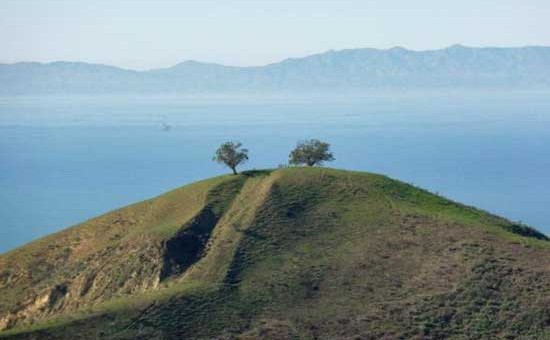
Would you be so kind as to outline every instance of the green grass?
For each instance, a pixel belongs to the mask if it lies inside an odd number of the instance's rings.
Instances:
[[[550,242],[535,230],[380,175],[323,168],[286,168],[276,170],[256,171],[202,181],[91,220],[68,230],[35,242],[0,257],[0,312],[12,310],[25,298],[63,281],[71,292],[82,292],[79,280],[85,275],[96,274],[91,280],[93,288],[80,297],[65,297],[45,311],[35,312],[36,322],[21,320],[19,326],[0,334],[20,338],[93,338],[97,336],[114,339],[156,338],[282,338],[454,338],[458,339],[532,337],[548,333],[550,297]],[[158,280],[163,261],[170,257],[166,243],[191,233],[196,236],[201,255],[165,280]],[[213,213],[207,225],[196,225],[206,208]],[[22,274],[32,272],[32,279]]]

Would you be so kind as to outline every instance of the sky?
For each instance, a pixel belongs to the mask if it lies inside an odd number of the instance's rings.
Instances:
[[[415,50],[443,48],[457,43],[469,46],[501,46],[550,45],[550,0],[397,0],[361,1],[345,0],[323,1],[251,0],[247,1],[227,0],[175,1],[71,0],[65,1],[43,0],[0,0],[0,62],[38,61],[45,62],[64,60],[109,64],[132,69],[145,69],[167,67],[186,60],[194,60],[240,66],[262,65],[293,57],[300,57],[333,49],[359,48],[363,47],[388,48],[399,46]]]

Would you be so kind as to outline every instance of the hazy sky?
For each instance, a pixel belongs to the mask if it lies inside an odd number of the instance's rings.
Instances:
[[[72,60],[103,63],[132,68],[143,69],[167,66],[189,59],[235,65],[259,65],[277,61],[289,57],[298,57],[331,49],[366,47],[386,48],[398,45],[412,49],[431,49],[444,47],[457,43],[473,46],[505,46],[550,45],[550,0],[396,0],[364,1],[342,0],[326,1],[274,0],[236,1],[228,0],[208,1],[161,1],[74,0],[68,1],[38,0],[0,0],[0,62]]]

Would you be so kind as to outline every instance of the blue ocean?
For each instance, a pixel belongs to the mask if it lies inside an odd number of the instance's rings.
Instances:
[[[331,97],[299,96],[82,96],[0,97],[0,252],[4,252],[40,237],[125,205],[157,195],[167,190],[229,171],[211,160],[216,146],[227,140],[240,140],[250,151],[250,160],[242,169],[274,168],[287,162],[289,152],[297,142],[306,138],[318,138],[331,143],[336,160],[328,166],[381,173],[422,187],[450,198],[533,226],[550,235],[550,93],[396,93]]]

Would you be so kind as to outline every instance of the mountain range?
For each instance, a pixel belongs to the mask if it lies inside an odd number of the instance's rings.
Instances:
[[[447,48],[437,50],[415,51],[397,47],[385,50],[369,48],[330,51],[301,58],[287,59],[283,61],[263,66],[239,67],[192,61],[183,62],[168,68],[139,71],[98,64],[62,61],[47,63],[25,62],[10,64],[0,64],[0,94],[102,94],[125,93],[143,94],[216,93],[245,93],[286,92],[290,93],[313,92],[347,93],[372,90],[415,89],[479,89],[546,90],[550,88],[550,47],[536,46],[516,48],[476,48],[454,45]]]

